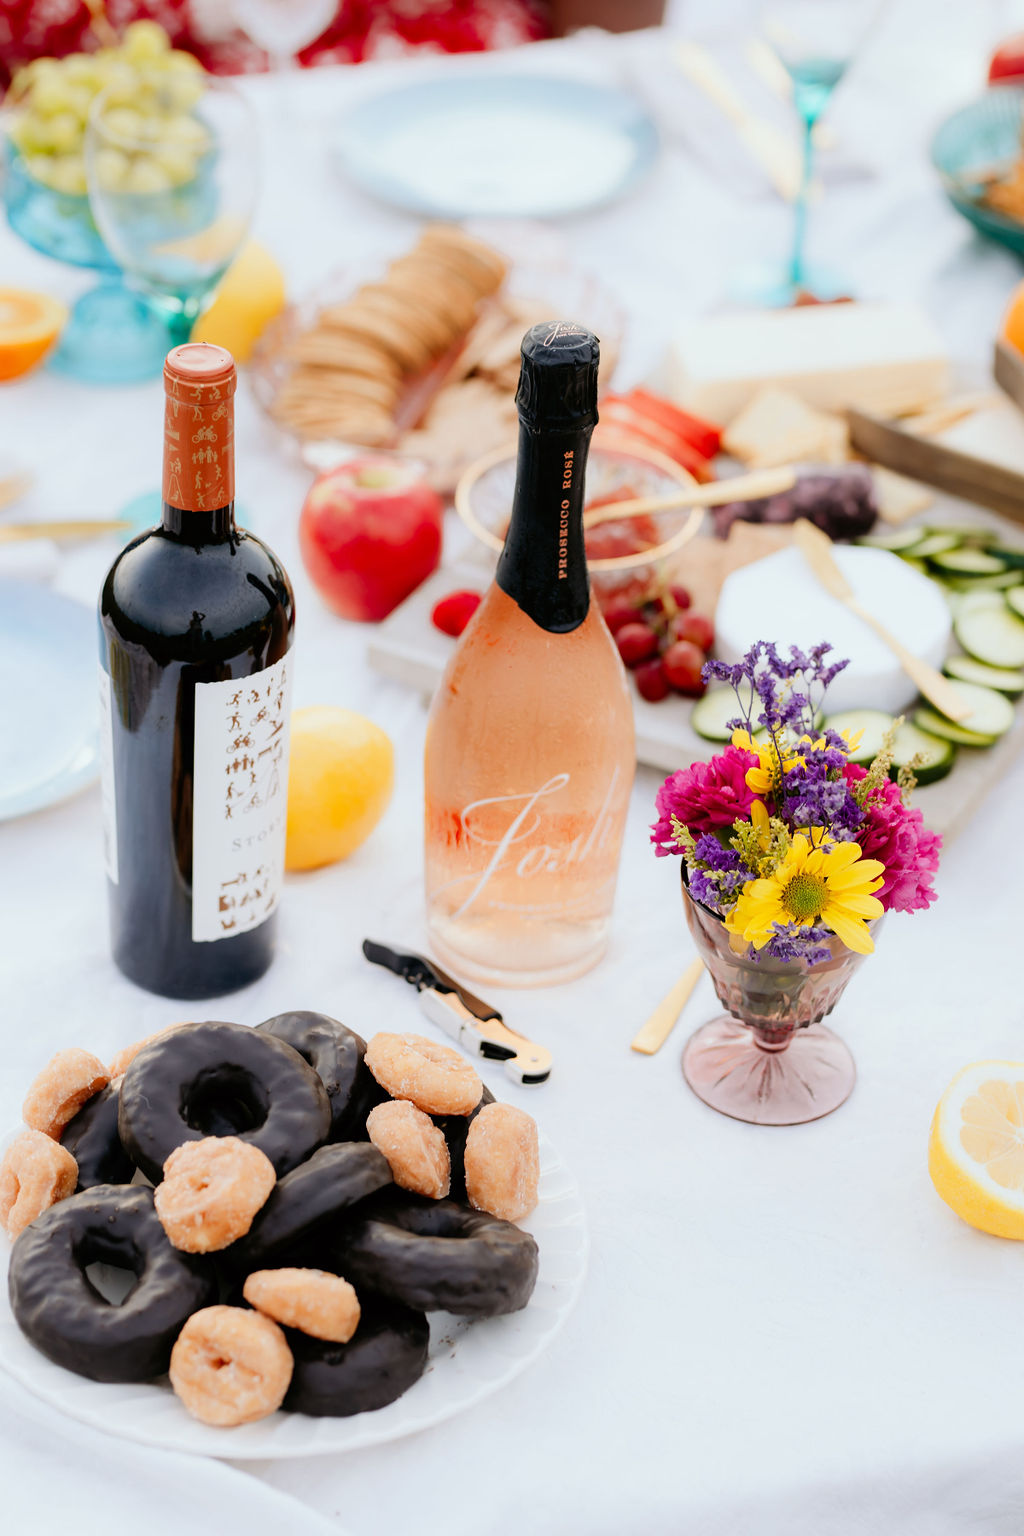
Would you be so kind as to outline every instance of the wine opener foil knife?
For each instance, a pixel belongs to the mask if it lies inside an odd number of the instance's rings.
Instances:
[[[417,989],[422,1012],[467,1050],[483,1058],[502,1061],[506,1072],[515,1082],[526,1085],[543,1083],[551,1075],[552,1059],[550,1051],[509,1028],[504,1022],[500,1012],[474,995],[432,961],[414,952],[401,952],[370,940],[364,940],[362,947],[366,959],[392,971]]]

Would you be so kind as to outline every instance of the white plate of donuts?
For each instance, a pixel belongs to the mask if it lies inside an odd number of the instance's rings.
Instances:
[[[225,1023],[178,1025],[125,1049],[106,1067],[86,1050],[63,1050],[39,1073],[24,1102],[26,1126],[9,1141],[0,1166],[0,1215],[10,1278],[0,1304],[0,1366],[33,1394],[77,1420],[145,1445],[233,1459],[291,1458],[353,1450],[401,1438],[466,1410],[508,1383],[540,1355],[572,1310],[584,1276],[589,1242],[576,1179],[525,1111],[493,1100],[463,1055],[425,1036],[378,1034],[368,1044],[325,1014],[282,1014],[254,1029]]]

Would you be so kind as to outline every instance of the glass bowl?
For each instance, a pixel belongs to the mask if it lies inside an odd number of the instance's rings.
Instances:
[[[987,184],[994,175],[1005,174],[1023,157],[1022,132],[1024,125],[1024,89],[1005,85],[991,88],[982,97],[953,113],[939,128],[931,143],[931,158],[950,203],[982,234],[1024,255],[1024,218],[1017,220],[980,202]]]
[[[72,265],[108,272],[117,272],[117,265],[110,256],[96,227],[87,194],[62,193],[31,177],[21,152],[7,139],[5,147],[6,171],[4,197],[8,221],[12,229],[30,246],[48,256]]]
[[[588,566],[594,591],[603,604],[615,599],[632,600],[646,593],[661,566],[698,533],[704,515],[701,509],[689,508],[683,495],[677,508],[633,518],[611,519],[587,531]],[[692,476],[676,462],[653,448],[604,440],[593,445],[588,456],[586,486],[588,511],[597,503],[668,496],[694,484]],[[455,490],[455,506],[465,524],[496,559],[502,547],[512,505],[516,468],[516,445],[511,443],[467,467]]]

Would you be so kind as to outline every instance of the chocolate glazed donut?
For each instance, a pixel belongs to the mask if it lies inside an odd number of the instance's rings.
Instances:
[[[120,1088],[119,1133],[125,1149],[152,1182],[159,1183],[167,1156],[184,1142],[208,1136],[234,1135],[257,1146],[271,1160],[279,1177],[299,1165],[326,1140],[330,1127],[330,1106],[326,1090],[315,1072],[292,1047],[272,1035],[231,1023],[209,1022],[188,1025],[162,1034],[145,1046],[128,1066]]]
[[[279,1254],[293,1250],[332,1218],[392,1183],[390,1168],[383,1154],[368,1142],[333,1145],[320,1148],[307,1161],[280,1180],[257,1215],[248,1234],[223,1252],[222,1259],[229,1270],[252,1270],[264,1267]]]
[[[110,1085],[85,1103],[64,1129],[60,1138],[61,1143],[75,1158],[78,1165],[78,1191],[100,1185],[130,1184],[136,1168],[122,1145],[118,1131],[119,1086]]]
[[[384,1298],[368,1295],[362,1298],[361,1320],[353,1337],[347,1344],[327,1342],[291,1329],[284,1330],[294,1358],[294,1370],[283,1408],[313,1416],[347,1416],[383,1407],[403,1394],[422,1375],[428,1360],[429,1327],[425,1314]]]
[[[9,1293],[13,1313],[23,1333],[49,1360],[98,1382],[145,1382],[167,1371],[172,1346],[188,1316],[217,1299],[216,1273],[207,1260],[176,1251],[167,1239],[154,1208],[152,1190],[144,1187],[98,1186],[62,1201],[31,1222],[13,1246],[9,1271]],[[85,1267],[98,1261],[133,1271],[136,1284],[119,1306],[108,1303],[86,1276]]]
[[[296,1011],[278,1015],[258,1025],[257,1029],[283,1040],[299,1053],[321,1078],[331,1103],[332,1122],[329,1141],[366,1140],[365,1122],[370,1110],[388,1098],[364,1064],[366,1043],[360,1036],[329,1016],[310,1011]]]
[[[363,1286],[422,1311],[444,1310],[462,1316],[487,1317],[525,1308],[535,1286],[538,1268],[538,1247],[531,1235],[510,1223],[449,1200],[434,1201],[397,1191],[386,1193],[369,1204],[366,1217],[340,1233],[331,1248],[340,1272],[361,1292]]]

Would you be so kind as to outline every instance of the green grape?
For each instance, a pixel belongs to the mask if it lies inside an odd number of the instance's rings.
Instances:
[[[49,156],[36,154],[26,158],[26,167],[32,179],[46,185],[51,185],[51,173],[54,163],[53,159]]]
[[[202,79],[194,74],[176,70],[168,75],[161,92],[167,111],[183,113],[187,112],[196,105],[204,94],[204,85]]]
[[[59,153],[73,153],[80,149],[83,138],[83,127],[78,118],[71,112],[61,112],[50,117],[47,123],[50,148]]]
[[[131,163],[128,157],[119,150],[112,148],[102,148],[95,153],[94,168],[100,186],[107,191],[117,191],[123,188],[127,180]]]
[[[33,111],[28,111],[18,117],[10,131],[10,137],[23,155],[30,156],[46,153],[50,150],[49,120],[39,116]]]
[[[201,77],[206,73],[198,59],[192,54],[184,50],[174,49],[169,52],[163,60],[165,67],[169,70],[176,70],[184,73],[197,75]]]
[[[44,115],[50,115],[69,109],[69,88],[59,71],[53,74],[47,72],[33,78],[29,101],[33,110]]]
[[[164,146],[157,150],[153,157],[155,162],[166,174],[172,186],[180,186],[192,180],[195,174],[195,155],[189,148],[182,146]]]
[[[126,182],[126,190],[138,194],[152,194],[170,190],[171,182],[166,172],[149,157],[140,155],[134,160]]]
[[[193,117],[182,115],[170,118],[165,122],[161,141],[163,145],[185,146],[199,152],[205,152],[209,147],[209,136],[207,130]]]
[[[66,108],[76,115],[83,124],[87,119],[92,102],[97,92],[92,88],[83,84],[73,84],[66,87],[67,95]]]
[[[157,59],[168,51],[170,46],[168,34],[158,23],[146,19],[131,23],[126,29],[123,42],[123,50],[126,57],[135,63],[146,63]]]
[[[86,86],[94,92],[100,86],[102,66],[97,66],[93,56],[82,54],[70,55],[64,62],[64,77],[68,83]]]
[[[84,195],[87,191],[87,185],[84,159],[81,154],[56,156],[51,159],[48,184],[57,191],[73,195]]]
[[[104,87],[106,104],[111,107],[131,107],[136,99],[138,92],[137,78],[130,65],[117,60],[110,66]]]
[[[142,136],[143,117],[138,111],[128,107],[114,107],[102,114],[102,127],[117,138],[133,142],[139,142]]]

